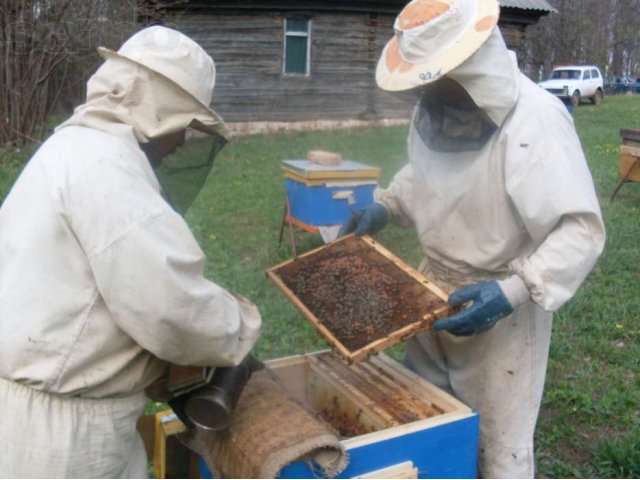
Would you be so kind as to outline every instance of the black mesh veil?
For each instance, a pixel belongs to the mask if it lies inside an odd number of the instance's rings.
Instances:
[[[192,149],[184,148],[175,153],[164,158],[160,166],[155,169],[156,175],[162,187],[164,197],[178,213],[184,214],[194,201],[204,184],[213,166],[214,160],[227,142],[225,138],[219,135],[213,135],[211,147],[207,156],[203,158],[201,154],[194,155]]]

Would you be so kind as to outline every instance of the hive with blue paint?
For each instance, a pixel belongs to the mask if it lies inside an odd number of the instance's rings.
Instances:
[[[380,168],[371,166],[350,160],[342,160],[339,165],[326,166],[314,163],[308,160],[282,160],[282,167],[285,177],[285,184],[290,216],[309,226],[320,226],[344,224],[353,213],[364,208],[373,202],[373,193],[380,175]]]
[[[476,412],[453,397],[424,380],[384,354],[379,355],[362,364],[347,366],[336,356],[327,351],[272,360],[266,363],[286,392],[333,427],[339,436],[348,456],[348,466],[335,478],[472,478],[476,477],[479,425],[479,418]],[[281,470],[278,478],[318,478],[319,468],[309,459],[292,462]],[[212,478],[208,468],[203,464],[203,478]]]

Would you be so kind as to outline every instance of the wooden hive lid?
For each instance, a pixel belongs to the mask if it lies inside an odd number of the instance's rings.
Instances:
[[[300,159],[296,160],[282,160],[282,168],[286,175],[306,179],[321,179],[325,180],[346,179],[377,179],[380,175],[382,169],[351,160],[343,160],[337,165],[323,165],[315,163],[305,159]]]

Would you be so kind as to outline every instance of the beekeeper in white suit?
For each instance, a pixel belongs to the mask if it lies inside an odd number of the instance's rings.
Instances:
[[[105,61],[88,82],[87,101],[39,148],[16,182],[0,210],[0,400],[0,477],[146,478],[147,458],[135,425],[146,401],[142,390],[164,373],[168,362],[190,365],[228,366],[239,363],[256,342],[261,322],[257,309],[246,300],[235,296],[203,277],[204,256],[183,218],[164,200],[152,166],[183,143],[187,126],[216,136],[224,133],[222,120],[209,108],[215,79],[214,62],[200,46],[179,32],[157,25],[134,34],[118,52],[100,49]]]
[[[419,270],[452,292],[448,302],[465,308],[455,316],[437,321],[433,330],[418,335],[406,343],[406,364],[426,379],[450,391],[480,413],[481,423],[479,470],[485,478],[525,478],[534,476],[533,437],[543,389],[551,333],[552,313],[571,298],[594,265],[605,243],[605,233],[595,189],[571,118],[561,102],[532,83],[517,68],[515,56],[508,51],[497,26],[499,7],[496,0],[414,0],[396,17],[394,38],[387,44],[378,63],[376,79],[380,87],[391,92],[403,91],[418,98],[408,138],[409,164],[399,171],[387,188],[375,191],[375,203],[363,211],[359,221],[351,220],[341,232],[376,233],[390,218],[415,224],[424,256]]]

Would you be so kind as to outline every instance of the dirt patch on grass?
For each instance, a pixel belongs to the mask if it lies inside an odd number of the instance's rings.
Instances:
[[[590,478],[597,469],[597,465],[592,465],[595,459],[594,448],[603,442],[625,436],[628,432],[617,429],[611,426],[594,427],[580,423],[579,418],[568,416],[549,406],[543,406],[540,413],[536,436],[536,462],[538,466],[536,474],[537,478],[555,478],[559,475],[556,469],[556,465],[562,465],[562,476],[568,476],[564,469],[569,469],[578,476]]]

